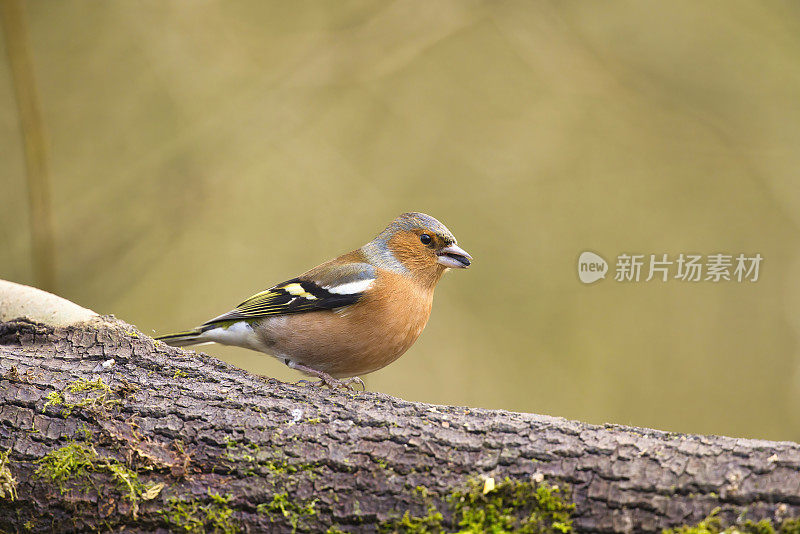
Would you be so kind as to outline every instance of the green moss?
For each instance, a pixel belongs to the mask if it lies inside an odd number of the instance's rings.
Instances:
[[[232,497],[231,495],[222,496],[218,494],[208,493],[211,499],[211,503],[205,507],[205,513],[206,521],[211,528],[213,532],[220,532],[226,534],[232,534],[240,531],[238,526],[232,519],[233,511],[228,504]]]
[[[77,408],[94,408],[105,409],[115,404],[121,404],[121,400],[108,398],[113,394],[111,388],[100,378],[89,380],[81,378],[64,387],[61,391],[55,391],[48,393],[43,409],[45,412],[48,406],[62,406],[62,413],[65,417],[70,415]]]
[[[418,485],[413,489],[412,493],[427,502],[431,496],[431,492],[428,488],[424,486]]]
[[[408,510],[401,518],[381,523],[378,529],[379,533],[389,533],[396,532],[420,534],[435,533],[443,532],[442,524],[444,517],[434,506],[429,506],[427,515],[420,517],[411,515]]]
[[[239,443],[232,439],[226,439],[226,458],[231,461],[240,461],[244,460],[249,461],[255,461],[255,457],[249,454],[249,452],[256,453],[260,451],[260,447],[256,444]]]
[[[168,502],[168,509],[161,512],[173,530],[184,532],[199,533],[205,531],[205,526],[200,508],[200,504],[196,501],[186,501],[175,498],[171,498]]]
[[[567,533],[572,531],[571,513],[575,506],[564,499],[561,488],[555,485],[539,484],[531,482],[517,482],[507,478],[486,492],[487,485],[480,481],[471,480],[467,491],[454,493],[448,498],[454,509],[454,516],[462,533],[477,533],[481,532],[500,533],[510,532],[529,533],[539,533],[552,532]]]
[[[117,484],[122,494],[130,501],[135,502],[140,499],[144,491],[143,487],[138,478],[138,474],[126,466],[114,460],[106,460],[104,464],[100,464],[100,467],[110,473]]]
[[[137,513],[139,503],[143,500],[149,500],[155,498],[163,487],[163,483],[153,484],[144,484],[139,480],[138,473],[132,470],[126,465],[113,458],[101,458],[92,446],[73,442],[61,448],[52,451],[38,461],[39,465],[35,473],[35,478],[44,478],[56,484],[62,495],[67,491],[69,486],[83,482],[85,490],[91,483],[89,476],[91,472],[107,474],[113,479],[121,495],[131,503],[133,516]]]
[[[558,486],[514,481],[507,478],[496,485],[485,484],[485,481],[470,480],[466,491],[456,491],[446,497],[443,504],[447,506],[459,533],[572,533],[571,513],[574,508]],[[414,516],[407,511],[402,517],[384,522],[378,527],[380,532],[428,533],[444,531],[442,514],[430,500],[430,491],[421,486],[414,489],[414,494],[420,496],[427,505],[427,514],[423,516]]]
[[[291,501],[286,493],[279,493],[274,495],[272,501],[268,503],[262,503],[257,506],[257,512],[261,514],[275,514],[280,513],[283,517],[288,519],[292,527],[292,533],[296,532],[298,527],[305,527],[305,520],[316,515],[316,499],[306,503],[301,504]]]
[[[661,534],[800,534],[800,519],[794,518],[785,520],[779,525],[776,528],[769,519],[764,519],[757,522],[750,520],[745,520],[735,525],[725,527],[722,521],[718,516],[721,508],[715,508],[705,519],[694,525],[688,525],[677,527],[673,529],[664,529]]]
[[[66,446],[52,451],[38,461],[40,465],[35,473],[35,477],[45,478],[57,485],[62,495],[65,493],[67,484],[75,480],[88,477],[88,472],[94,469],[94,465],[97,459],[96,451],[92,448],[78,443],[71,443]]]
[[[186,500],[171,498],[168,502],[168,509],[161,512],[174,531],[196,533],[234,534],[240,532],[240,527],[233,517],[233,511],[229,505],[231,495],[222,496],[209,491],[209,502],[204,504],[196,500]]]
[[[71,393],[77,393],[89,391],[100,391],[106,393],[110,393],[111,391],[109,387],[100,377],[92,381],[82,378],[66,386],[65,390]]]
[[[184,378],[188,377],[188,374],[181,370],[176,370],[173,376],[173,378],[177,379],[178,378]]]
[[[0,499],[7,499],[13,502],[17,497],[16,489],[17,483],[12,475],[9,467],[10,463],[9,456],[10,450],[4,452],[0,452]]]
[[[277,475],[291,475],[301,472],[313,471],[318,467],[314,463],[290,462],[282,450],[262,451],[256,443],[243,444],[229,439],[226,443],[225,459],[236,464],[245,464],[238,467],[247,475],[254,475],[257,466]]]
[[[46,397],[46,403],[44,404],[43,411],[46,411],[47,406],[58,406],[64,404],[64,399],[62,394],[58,391],[54,391],[49,393]]]

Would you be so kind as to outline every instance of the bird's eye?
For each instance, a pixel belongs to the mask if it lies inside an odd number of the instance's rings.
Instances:
[[[432,240],[431,236],[428,234],[424,233],[420,235],[420,240],[422,244],[427,245],[431,244]]]

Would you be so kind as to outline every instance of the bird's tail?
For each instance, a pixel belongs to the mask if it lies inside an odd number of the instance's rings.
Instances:
[[[163,342],[170,346],[179,347],[193,345],[206,342],[207,341],[203,336],[205,329],[201,327],[189,331],[174,333],[155,337],[155,339]]]

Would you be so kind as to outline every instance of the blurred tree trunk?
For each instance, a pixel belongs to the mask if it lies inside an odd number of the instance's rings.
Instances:
[[[492,478],[499,488],[485,497],[475,491],[476,506],[499,491],[506,476],[521,488],[559,484],[574,505],[574,529],[581,532],[648,532],[701,519],[715,507],[722,507],[721,517],[733,521],[744,509],[752,519],[800,516],[800,448],[797,444],[678,434],[618,426],[597,426],[545,416],[407,402],[378,393],[347,393],[266,381],[203,354],[168,347],[111,318],[99,318],[83,325],[56,328],[20,319],[0,323],[0,531],[75,531],[91,529],[228,531],[321,531],[333,525],[345,531],[403,530],[402,523],[454,529],[454,495],[467,490],[470,480]]]
[[[25,156],[28,191],[32,260],[35,277],[38,286],[49,291],[56,291],[55,258],[55,247],[51,208],[49,176],[46,136],[30,49],[23,3],[19,0],[0,0],[0,17],[15,95]]]

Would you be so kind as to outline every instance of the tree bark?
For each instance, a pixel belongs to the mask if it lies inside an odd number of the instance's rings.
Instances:
[[[733,522],[746,509],[748,519],[800,517],[800,448],[799,444],[680,434],[612,425],[597,426],[548,416],[408,402],[379,393],[331,391],[259,378],[204,354],[169,347],[112,318],[100,317],[73,326],[50,326],[23,319],[0,322],[0,531],[79,531],[91,529],[137,531],[323,531],[332,526],[347,532],[401,529],[401,518],[430,517],[435,507],[443,516],[433,529],[456,530],[452,495],[466,492],[472,479],[560,485],[573,505],[575,532],[650,532],[697,521],[719,506],[721,518]],[[60,475],[56,459],[67,452],[74,453]],[[4,466],[1,454],[10,451]]]

